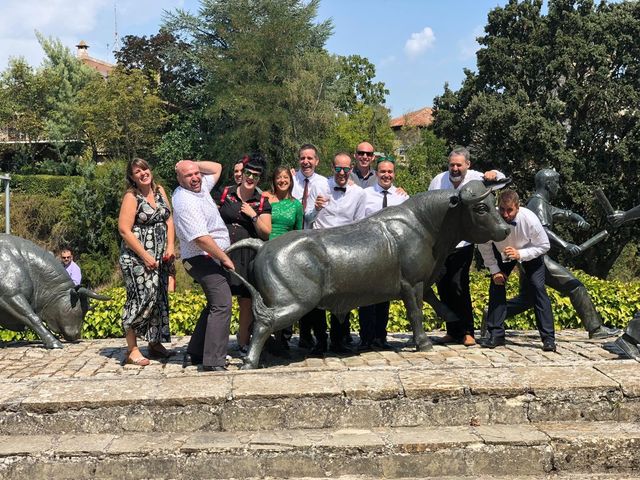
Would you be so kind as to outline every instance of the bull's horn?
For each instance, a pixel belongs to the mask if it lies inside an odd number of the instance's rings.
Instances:
[[[481,201],[487,197],[491,193],[491,189],[485,187],[481,181],[471,181],[461,190],[460,194],[460,198],[463,204],[472,204],[477,203]]]
[[[105,301],[112,300],[112,298],[108,296],[100,295],[84,287],[80,287],[76,289],[76,291],[79,295],[94,299],[99,300]]]

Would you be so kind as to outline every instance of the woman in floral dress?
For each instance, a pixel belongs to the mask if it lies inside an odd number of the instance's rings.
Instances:
[[[137,344],[138,337],[149,342],[148,352],[150,357],[165,358],[172,354],[161,343],[170,341],[168,306],[168,266],[174,257],[174,226],[168,199],[163,188],[155,183],[148,163],[144,159],[136,158],[128,163],[126,177],[128,188],[124,195],[121,206],[118,225],[122,241],[119,261],[126,289],[126,300],[122,316],[128,351],[126,363],[144,366],[149,364],[149,360],[141,354]]]

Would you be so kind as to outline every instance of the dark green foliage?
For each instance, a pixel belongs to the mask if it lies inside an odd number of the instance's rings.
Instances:
[[[82,181],[82,177],[74,176],[42,175],[25,175],[15,174],[11,176],[11,185],[12,192],[37,195],[43,195],[56,196],[60,195],[64,189],[73,185],[79,185]]]
[[[476,169],[498,168],[514,178],[516,188],[525,199],[533,191],[533,176],[539,168],[554,167],[560,172],[564,187],[556,203],[584,214],[595,225],[592,231],[575,234],[574,243],[579,243],[605,226],[602,213],[594,204],[593,190],[602,186],[616,208],[627,209],[640,203],[640,191],[636,186],[640,154],[640,47],[636,40],[640,33],[640,3],[628,1],[613,3],[584,0],[549,0],[548,14],[542,15],[542,0],[509,1],[504,7],[498,7],[490,12],[477,56],[478,72],[466,71],[464,85],[455,93],[446,86],[443,94],[434,100],[435,119],[434,131],[451,145],[470,145]],[[605,277],[624,245],[639,232],[637,227],[618,230],[614,238],[571,262],[600,277]]]

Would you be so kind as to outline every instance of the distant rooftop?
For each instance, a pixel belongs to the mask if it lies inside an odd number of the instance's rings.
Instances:
[[[113,69],[115,65],[105,61],[91,57],[88,53],[89,45],[84,41],[82,40],[76,45],[77,49],[77,58],[83,63],[87,66],[99,72],[103,77],[107,77]]]
[[[406,126],[417,127],[426,127],[432,124],[433,120],[432,111],[432,107],[425,107],[421,109],[395,118],[391,120],[390,125],[392,129],[396,130]]]

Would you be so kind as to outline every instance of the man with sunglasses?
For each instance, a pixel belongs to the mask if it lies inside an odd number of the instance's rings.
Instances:
[[[76,286],[81,284],[82,277],[80,267],[75,263],[73,259],[73,255],[70,249],[64,249],[60,252],[61,262],[67,272]]]
[[[353,182],[363,188],[371,187],[377,185],[377,179],[375,170],[371,166],[374,159],[374,148],[369,142],[361,142],[357,147],[354,155],[355,157],[355,167],[351,172],[350,177]]]
[[[447,323],[447,334],[441,339],[439,343],[460,343],[466,346],[475,346],[473,312],[470,291],[470,282],[469,273],[474,253],[474,245],[463,240],[446,259],[444,276],[437,282],[437,289],[441,301],[458,316],[459,321]],[[505,178],[503,174],[496,170],[490,170],[483,173],[475,170],[470,169],[470,154],[467,148],[457,147],[448,155],[448,170],[437,175],[430,183],[428,190],[459,189],[471,180],[495,180]]]
[[[323,229],[346,225],[364,218],[366,202],[366,196],[362,188],[354,184],[349,185],[349,179],[352,168],[351,158],[347,152],[341,152],[335,155],[332,165],[335,174],[323,184],[315,184],[310,195],[313,206],[313,210],[305,212],[305,221],[312,225],[312,229]],[[350,352],[344,343],[344,339],[349,333],[349,317],[342,323],[332,313],[330,334],[331,342],[331,351],[340,354]],[[324,354],[327,350],[326,321],[324,332],[317,335],[317,345],[312,349],[311,354],[318,355]]]

